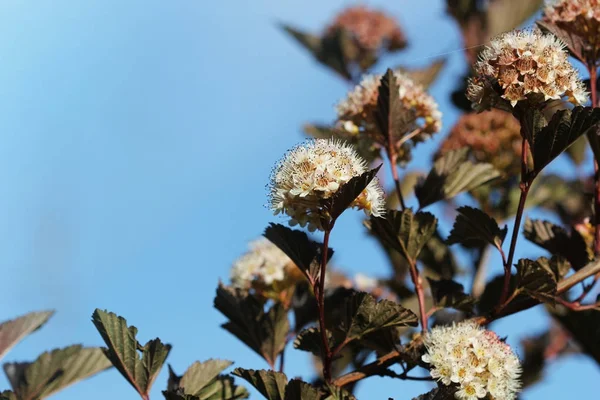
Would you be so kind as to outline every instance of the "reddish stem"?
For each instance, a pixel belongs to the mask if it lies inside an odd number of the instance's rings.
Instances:
[[[327,229],[324,233],[324,237],[322,255],[320,270],[320,278],[318,283],[317,304],[322,345],[323,373],[324,380],[329,384],[331,381],[331,353],[327,336],[325,321],[325,312],[324,289],[326,268],[328,253],[328,244],[331,230]]]
[[[583,305],[578,302],[579,301],[571,302],[570,302],[556,295],[555,300],[555,301],[570,309],[570,310],[577,311],[581,311],[595,309],[599,309],[600,307],[600,302],[595,302],[597,303]]]
[[[428,327],[428,314],[425,308],[425,298],[421,278],[418,271],[415,261],[409,259],[410,271],[411,279],[414,285],[418,300],[420,317],[421,323],[421,329],[423,334],[426,334]]]
[[[392,173],[392,176],[395,183],[395,187],[398,198],[401,206],[401,210],[404,210],[406,207],[403,197],[399,178],[397,170],[396,161],[397,163],[397,157],[391,145],[388,145],[388,156]]]
[[[518,239],[519,232],[526,201],[530,186],[530,182],[527,176],[528,171],[527,166],[527,154],[529,150],[529,145],[526,139],[522,138],[522,154],[521,161],[522,167],[520,187],[521,193],[518,207],[513,228],[508,258],[504,264],[504,277],[502,293],[498,303],[499,307],[505,303],[509,294],[512,265]]]

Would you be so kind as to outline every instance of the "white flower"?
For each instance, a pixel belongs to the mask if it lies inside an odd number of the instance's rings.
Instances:
[[[475,65],[475,78],[470,81],[467,90],[467,96],[472,102],[475,108],[489,108],[486,102],[492,87],[499,86],[499,95],[514,107],[519,101],[528,99],[540,102],[565,97],[571,102],[577,105],[581,105],[587,101],[587,95],[584,84],[579,77],[578,73],[568,60],[568,54],[563,43],[553,35],[543,34],[537,31],[513,31],[498,36],[492,40],[490,45],[481,54],[480,59]]]
[[[291,217],[290,224],[308,225],[309,230],[323,229],[322,218],[326,217],[323,208],[323,200],[331,198],[340,187],[354,177],[358,176],[367,171],[367,163],[359,157],[351,146],[335,140],[318,139],[309,141],[294,148],[285,155],[275,168],[271,176],[270,193],[270,206],[275,214],[284,213]],[[350,206],[363,210],[367,215],[382,216],[384,209],[383,191],[375,177]]]
[[[466,321],[452,326],[436,327],[425,337],[425,345],[427,352],[422,356],[422,360],[431,366],[430,375],[445,385],[455,384],[459,388],[455,395],[456,399],[471,400],[483,398],[489,393],[494,399],[511,400],[515,399],[520,387],[519,377],[521,373],[521,368],[519,360],[510,347],[505,343],[493,332],[484,329],[474,322]]]
[[[442,115],[435,100],[425,91],[423,87],[401,72],[395,71],[394,75],[399,86],[399,94],[401,102],[406,109],[413,110],[418,120],[417,123],[423,132],[420,136],[420,140],[426,139],[431,134],[438,132],[441,128],[441,119]],[[357,122],[369,123],[370,116],[365,114],[371,114],[373,110],[377,105],[379,87],[382,75],[366,75],[357,86],[350,91],[345,99],[338,103],[336,107],[338,118],[342,121],[353,121],[355,127]]]
[[[261,238],[249,243],[250,251],[239,258],[234,262],[231,271],[231,280],[234,287],[248,289],[254,281],[268,286],[277,281],[283,281],[286,277],[286,268],[295,268],[291,259],[270,241],[264,238]]]

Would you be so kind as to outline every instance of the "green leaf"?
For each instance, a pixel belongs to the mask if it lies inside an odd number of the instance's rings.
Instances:
[[[547,250],[552,254],[561,256],[570,262],[573,269],[578,270],[586,265],[592,259],[588,253],[585,241],[575,229],[569,234],[562,228],[548,221],[538,220],[532,220],[527,218],[524,224],[524,234],[525,238],[543,248]]]
[[[351,204],[363,191],[375,177],[381,166],[381,165],[371,170],[365,172],[359,176],[351,178],[348,182],[342,185],[334,194],[330,199],[325,200],[326,203],[324,208],[328,211],[330,219],[331,220],[326,222],[325,226],[329,226],[330,230],[333,226],[333,224],[336,220]]]
[[[255,370],[249,369],[237,368],[231,373],[234,375],[240,377],[248,382],[254,387],[268,400],[284,400],[286,393],[286,387],[288,380],[285,374],[279,372],[263,370]]]
[[[298,379],[292,379],[288,384],[286,388],[284,400],[321,400],[325,394],[321,390],[309,384]]]
[[[382,77],[378,90],[377,107],[375,114],[375,119],[380,133],[386,138],[386,143],[390,138],[399,139],[411,129],[416,119],[415,113],[404,106],[400,97],[400,88],[393,71],[389,68]]]
[[[0,400],[19,400],[17,397],[14,393],[15,392],[9,391],[8,390],[6,391],[0,392]]]
[[[322,244],[313,241],[309,239],[307,233],[297,230],[293,230],[280,224],[271,223],[265,230],[263,235],[285,253],[305,275],[310,282],[316,282],[320,271],[320,261],[322,257]],[[328,261],[333,256],[334,250],[330,248],[328,250]]]
[[[219,375],[222,371],[230,366],[232,362],[224,360],[211,360],[203,362],[196,362],[190,366],[183,376],[179,377],[170,369],[170,374],[168,390],[162,392],[167,399],[182,400],[228,400],[248,398],[249,394],[245,388],[235,385],[232,378],[224,375]]]
[[[252,296],[239,290],[227,287],[219,284],[213,306],[230,320],[221,326],[234,335],[267,361],[272,367],[277,357],[285,347],[287,335],[289,331],[289,323],[286,311],[280,303],[276,303],[265,313],[262,303]]]
[[[302,330],[297,336],[293,343],[294,349],[310,352],[314,355],[320,357],[322,349],[322,342],[321,338],[320,329],[316,327],[312,327],[307,329]],[[335,346],[332,336],[331,332],[327,330],[327,335],[329,340],[330,348]]]
[[[400,253],[408,260],[415,261],[423,248],[436,230],[437,220],[432,214],[424,212],[419,212],[415,214],[409,208],[402,211],[389,210],[384,218],[372,217],[370,221],[370,229],[376,235],[386,244]]]
[[[13,390],[17,397],[21,400],[33,400],[45,398],[77,382],[92,376],[112,366],[101,348],[84,348],[80,345],[74,345],[61,349],[57,349],[41,354],[34,362],[10,363],[4,364],[4,369]]]
[[[360,339],[366,335],[373,332],[391,327],[406,326],[417,326],[418,322],[417,316],[411,311],[392,301],[384,299],[379,301],[369,293],[359,292],[351,295],[346,298],[342,306],[341,317],[341,322],[337,329],[344,333],[344,341],[347,342]]]
[[[552,117],[547,126],[534,133],[533,138],[528,138],[534,162],[534,168],[533,172],[536,176],[552,161],[563,152],[581,136],[598,124],[600,120],[600,108],[580,107],[576,107],[572,110],[558,110]]]
[[[545,301],[552,300],[556,293],[557,287],[557,282],[556,277],[559,271],[554,271],[549,259],[542,257],[535,261],[527,259],[520,259],[517,264],[517,290],[523,290],[525,293],[539,301]]]
[[[137,330],[136,326],[128,326],[125,319],[113,313],[96,309],[91,319],[108,347],[105,351],[106,355],[123,376],[136,390],[143,397],[148,396],[153,383],[160,371],[171,349],[170,344],[164,344],[157,338],[149,341],[142,347],[136,338]]]
[[[323,400],[356,400],[356,397],[344,389],[340,387],[338,387],[334,385],[329,385],[328,388],[329,393],[325,398],[324,396]]]
[[[429,173],[427,177],[415,187],[415,192],[421,209],[441,200],[449,199],[462,192],[472,190],[501,176],[501,173],[494,168],[491,164],[485,163],[474,163],[467,159],[468,153],[468,148],[462,148],[447,153],[435,161],[433,169]]]
[[[452,280],[435,280],[427,277],[431,290],[435,305],[439,307],[448,307],[463,311],[468,313],[472,313],[476,301],[474,298],[464,292],[464,286]]]
[[[0,324],[0,359],[2,359],[7,352],[26,336],[39,329],[45,324],[54,313],[54,311],[43,311],[41,312],[33,312]]]
[[[465,206],[457,209],[459,213],[457,217],[450,235],[447,240],[448,244],[462,243],[467,244],[476,241],[486,242],[501,250],[508,229],[506,225],[501,229],[495,219],[489,216],[484,212],[475,208]]]

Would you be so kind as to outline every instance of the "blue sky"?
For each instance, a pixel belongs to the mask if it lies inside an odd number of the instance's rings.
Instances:
[[[345,83],[317,64],[276,27],[281,20],[309,30],[319,30],[348,1],[207,1],[113,0],[92,1],[42,0],[34,2],[7,0],[0,3],[0,129],[2,140],[0,148],[0,259],[2,283],[0,321],[31,311],[52,308],[58,311],[48,325],[12,350],[3,361],[31,360],[44,350],[76,343],[101,346],[102,342],[89,318],[96,306],[114,311],[139,328],[141,342],[157,336],[175,346],[168,360],[180,374],[194,361],[216,357],[234,360],[241,367],[263,368],[267,365],[218,326],[224,319],[211,307],[217,281],[227,278],[230,264],[273,218],[265,207],[265,188],[272,165],[288,148],[304,138],[299,128],[306,121],[330,121],[335,103],[348,89]],[[448,128],[457,117],[447,95],[464,68],[458,31],[444,13],[444,2],[399,0],[385,6],[407,29],[411,47],[379,68],[400,64],[422,66],[444,52],[450,63],[433,88]],[[353,272],[386,275],[387,267],[375,244],[364,237],[359,213],[344,215],[331,238],[337,264]],[[577,397],[591,393],[599,368],[584,356],[574,356],[549,366],[546,382],[525,393],[525,399]],[[55,399],[135,399],[137,395],[114,369],[56,394]],[[359,387],[359,399],[408,399],[428,389],[426,384],[372,378]],[[540,332],[545,324],[542,312],[532,310],[497,323],[493,328],[516,344],[520,335]],[[304,354],[288,352],[288,376],[307,374],[311,362]],[[425,167],[439,138],[419,148],[413,167]],[[151,395],[157,400],[167,381],[163,370]],[[519,246],[520,256],[540,254],[530,246]],[[8,388],[8,382],[1,376],[0,388]],[[383,0],[367,3],[382,7]]]

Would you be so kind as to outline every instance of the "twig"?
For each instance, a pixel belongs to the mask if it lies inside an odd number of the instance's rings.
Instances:
[[[419,309],[421,326],[421,330],[423,334],[426,334],[428,329],[428,314],[425,309],[425,298],[421,278],[415,261],[408,259],[411,279],[414,285],[418,300]]]
[[[573,311],[582,311],[586,310],[599,309],[600,311],[600,301],[592,304],[589,304],[583,305],[576,301],[572,302],[570,302],[564,299],[559,296],[557,296],[553,299],[557,302]]]
[[[396,192],[401,206],[401,210],[404,210],[406,207],[406,205],[402,194],[400,182],[397,170],[396,161],[397,163],[397,157],[391,145],[389,145],[387,152],[393,179],[394,180]]]
[[[522,148],[521,167],[522,167],[520,188],[521,194],[513,228],[508,258],[504,264],[504,279],[502,293],[498,302],[498,306],[504,303],[508,297],[510,286],[510,284],[512,265],[519,233],[521,221],[523,214],[527,197],[531,182],[527,175],[527,154],[529,150],[529,144],[524,136],[522,139]]]
[[[324,289],[328,251],[328,244],[331,230],[327,229],[324,233],[324,237],[322,255],[320,269],[320,278],[318,284],[318,289],[317,304],[319,316],[319,322],[322,345],[323,369],[323,376],[325,381],[329,383],[331,380],[331,352],[329,346],[329,342],[327,337],[325,319]]]
[[[399,349],[390,352],[380,357],[373,362],[362,367],[354,371],[337,378],[332,382],[337,386],[343,386],[363,379],[372,376],[381,374],[384,369],[405,358],[403,352]],[[587,265],[569,277],[558,283],[557,288],[557,294],[564,293],[580,282],[600,272],[600,259]],[[538,301],[529,298],[514,308],[503,307],[498,314],[491,316],[483,316],[472,318],[471,320],[483,325],[487,324],[493,321],[533,307],[540,304]],[[417,339],[410,344],[416,348],[422,346],[422,340]],[[514,293],[505,305],[508,305],[518,295]]]

